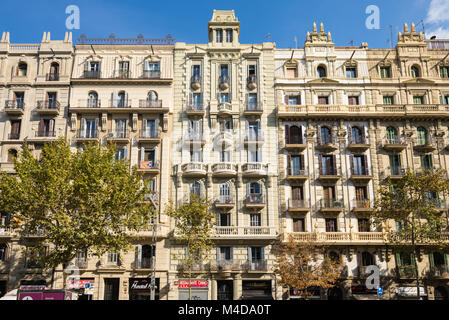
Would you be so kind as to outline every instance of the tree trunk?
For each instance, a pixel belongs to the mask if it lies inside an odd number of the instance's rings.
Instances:
[[[415,269],[415,276],[417,291],[417,300],[420,300],[420,292],[419,277],[417,259],[417,252],[415,242],[414,219],[414,215],[412,218],[412,248],[414,256],[413,257],[413,261]]]
[[[51,289],[53,289],[54,283],[55,268],[55,267],[52,268],[51,281]]]

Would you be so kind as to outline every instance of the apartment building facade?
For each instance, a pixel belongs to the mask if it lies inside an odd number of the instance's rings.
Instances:
[[[73,54],[72,37],[71,33],[66,33],[63,40],[52,40],[49,32],[44,32],[41,43],[30,44],[11,44],[9,32],[3,32],[0,42],[0,98],[1,102],[0,123],[0,169],[9,172],[13,172],[13,159],[22,149],[25,142],[35,156],[39,157],[44,144],[65,136],[66,122],[69,103],[70,81],[72,66]],[[36,235],[20,238],[8,227],[9,215],[5,212],[1,212],[0,241],[0,291],[4,294],[7,288],[15,288],[22,284],[40,283],[45,278],[49,278],[50,274],[41,274],[36,278],[33,262],[30,258],[34,240],[41,235]]]
[[[374,228],[369,218],[376,192],[388,177],[395,179],[400,178],[407,169],[417,172],[439,168],[446,169],[447,119],[447,50],[437,50],[439,43],[424,40],[412,24],[411,30],[405,25],[403,34],[399,34],[396,49],[368,49],[365,42],[359,47],[338,47],[333,44],[330,32],[326,33],[321,23],[319,32],[315,23],[312,32],[308,34],[303,48],[296,50],[276,49],[275,85],[279,131],[279,168],[281,215],[280,229],[284,240],[291,235],[299,242],[317,241],[327,246],[330,254],[338,258],[345,267],[338,285],[323,293],[330,299],[376,299],[377,292],[364,289],[368,265],[376,265],[380,268],[381,282],[387,299],[416,298],[417,292],[410,251],[387,246],[383,232]],[[433,299],[448,298],[448,275],[447,253],[428,248],[421,248],[418,269],[421,280],[421,295]],[[447,218],[446,200],[432,194],[432,198]],[[392,222],[391,228],[399,227]]]
[[[239,43],[240,23],[232,11],[222,11],[214,10],[212,18],[208,24],[209,43],[205,44],[189,44],[177,42],[175,46],[175,71],[173,144],[172,155],[172,198],[176,205],[189,201],[190,193],[206,197],[212,204],[211,209],[216,215],[216,225],[213,232],[214,249],[210,260],[195,266],[196,279],[203,285],[194,289],[194,295],[201,299],[244,299],[252,297],[273,297],[276,293],[275,280],[272,273],[273,256],[271,252],[271,243],[277,238],[277,160],[274,151],[277,147],[277,136],[273,86],[274,43],[244,44]],[[171,243],[170,283],[175,283],[169,299],[185,299],[188,295],[188,282],[183,276],[184,245],[175,239]]]

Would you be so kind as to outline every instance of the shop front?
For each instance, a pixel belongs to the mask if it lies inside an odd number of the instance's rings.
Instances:
[[[151,300],[151,278],[129,278],[129,300]],[[160,280],[159,278],[155,278],[155,300],[159,300]]]
[[[95,289],[95,279],[93,278],[82,278],[78,279],[70,279],[68,285],[69,289],[76,290],[78,293],[78,300],[93,300],[93,296]]]
[[[321,288],[319,287],[310,287],[308,290],[309,296],[308,294],[307,299],[312,300],[321,300]],[[302,289],[290,288],[289,293],[289,298],[292,299],[304,299],[304,290]]]
[[[271,280],[242,280],[242,300],[273,300],[272,289],[271,284]]]
[[[189,285],[189,280],[179,280],[178,284],[178,288],[179,300],[189,300],[189,287],[191,294],[191,300],[208,300],[209,294],[209,282],[206,280],[191,280]]]
[[[417,293],[418,293],[417,287],[415,286],[413,287],[397,287],[396,290],[396,295],[398,300],[416,300],[418,297]],[[428,300],[427,293],[424,287],[420,287],[419,289],[420,297],[421,300]]]

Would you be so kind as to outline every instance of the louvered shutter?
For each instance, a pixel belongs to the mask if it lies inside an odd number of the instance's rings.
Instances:
[[[55,119],[50,119],[49,124],[49,134],[50,136],[54,136],[55,132]]]
[[[95,126],[93,134],[96,139],[98,137],[98,133],[96,132],[98,132],[99,124],[99,120],[97,117],[95,120]]]
[[[429,254],[429,260],[431,270],[433,267],[434,269],[435,264],[434,263],[434,256],[432,252],[430,253]]]
[[[251,264],[252,260],[252,254],[251,250],[252,251],[250,246],[248,246],[248,263]]]
[[[365,175],[369,174],[368,169],[367,171],[368,166],[367,157],[366,155],[363,155],[362,171]]]
[[[317,129],[317,142],[320,146],[321,142],[321,126],[318,126]]]
[[[287,106],[289,103],[289,97],[285,92],[284,94],[284,102]]]
[[[217,246],[216,249],[216,258],[217,262],[220,261],[220,247]]]
[[[81,137],[86,137],[87,129],[87,120],[84,118],[81,119],[80,127],[80,131]]]
[[[300,170],[305,170],[305,158],[303,154],[301,154],[300,157]]]
[[[156,146],[154,150],[154,166],[156,166],[158,162],[159,150],[159,146]]]
[[[289,125],[285,125],[285,144],[289,144],[290,139],[289,136]]]
[[[145,153],[145,149],[146,148],[142,147],[140,149],[140,160],[141,162],[145,161],[144,157]]]
[[[354,161],[354,157],[351,153],[350,158],[350,164],[351,174],[354,174],[355,172]]]
[[[322,156],[320,153],[318,156],[319,169],[319,173],[322,174],[323,174],[322,160]]]
[[[151,137],[149,130],[149,126],[147,124],[147,119],[143,118],[145,119],[142,119],[142,135],[140,136],[145,137]]]
[[[291,156],[289,153],[287,156],[287,175],[292,175],[291,160]]]
[[[336,175],[337,173],[336,161],[336,157],[334,154],[332,157],[333,165],[332,163],[333,167],[333,174]]]
[[[136,246],[136,268],[141,268],[142,266],[142,244],[141,246],[140,244]]]
[[[159,116],[157,116],[155,120],[154,132],[152,134],[156,137],[158,136],[159,126]]]
[[[362,126],[361,129],[361,139],[362,139],[361,143],[363,144],[367,144],[366,137],[366,131],[365,133],[366,129],[365,126]]]
[[[45,124],[44,119],[41,119],[39,123],[39,132],[42,133],[45,131]]]
[[[352,134],[352,127],[350,126],[348,126],[348,143],[351,144],[353,143]]]

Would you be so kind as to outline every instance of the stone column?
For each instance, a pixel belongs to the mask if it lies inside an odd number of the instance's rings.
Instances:
[[[211,300],[217,300],[217,281],[214,276],[213,276],[211,280]]]
[[[242,283],[241,276],[240,274],[236,274],[233,283],[233,300],[239,300],[241,299],[242,291]]]

